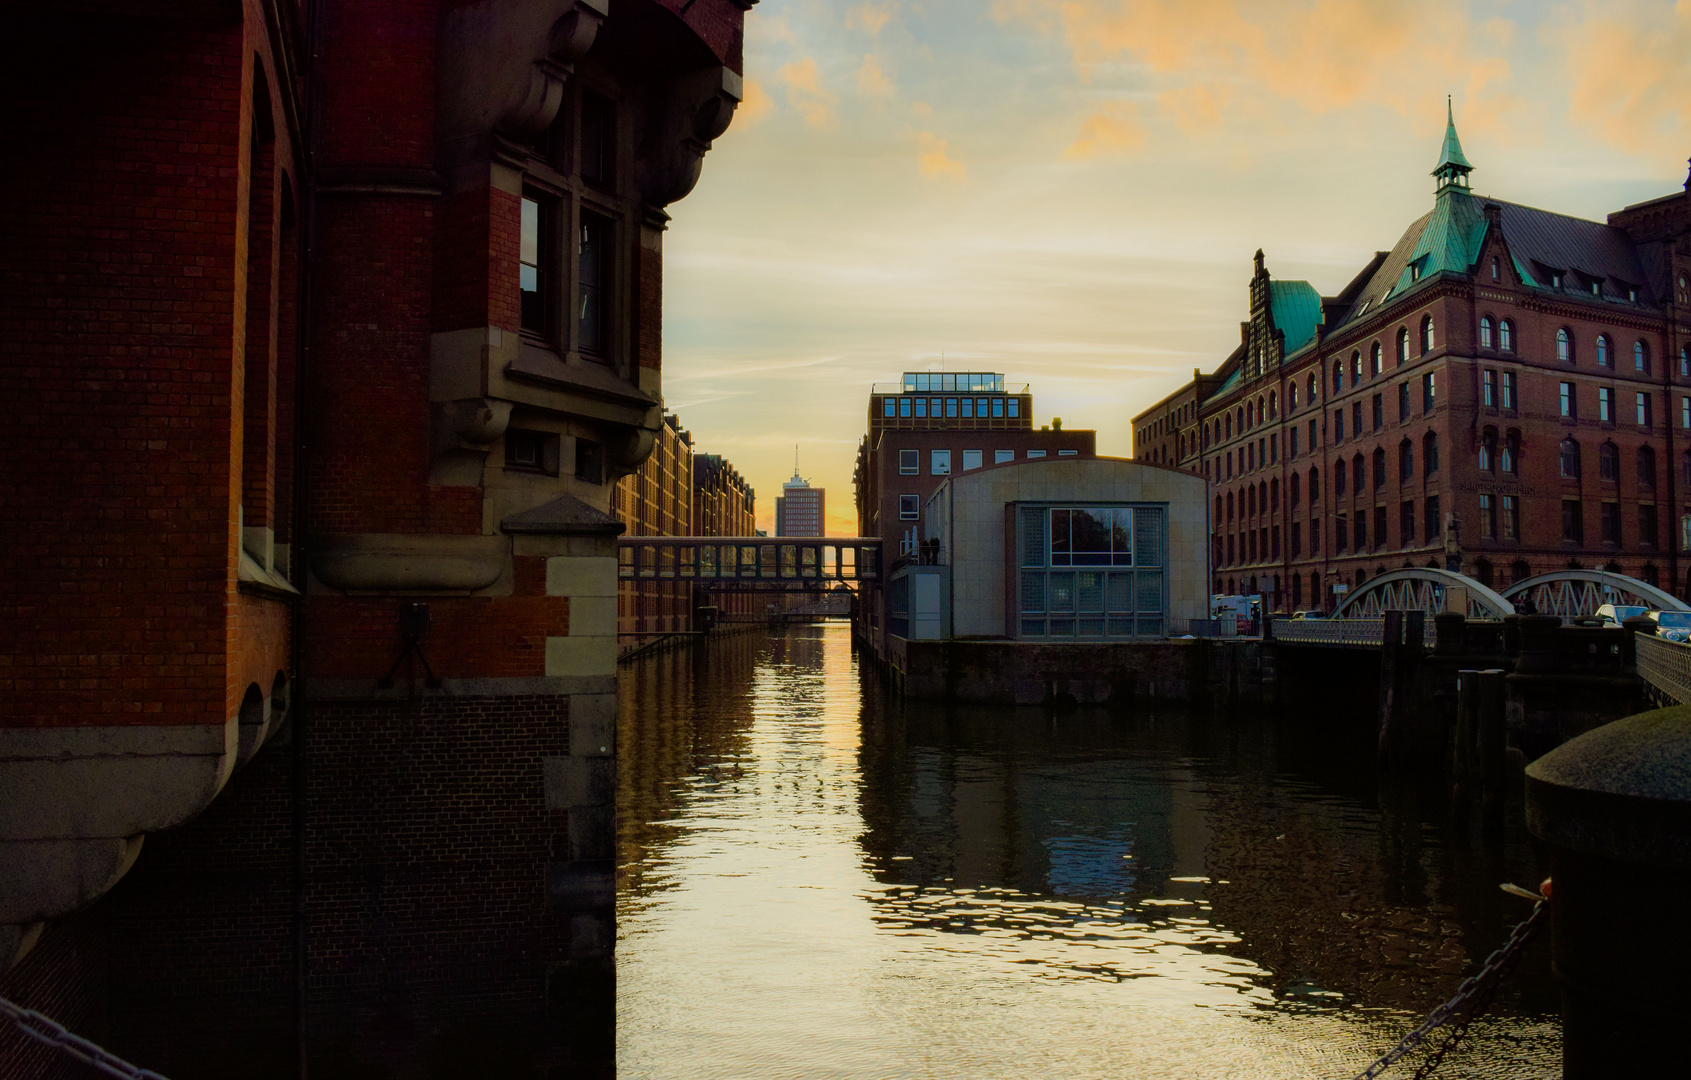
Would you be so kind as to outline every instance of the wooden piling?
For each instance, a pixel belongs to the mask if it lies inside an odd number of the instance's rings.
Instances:
[[[1403,654],[1403,611],[1388,611],[1383,613],[1383,635],[1380,655],[1378,756],[1382,763],[1388,763],[1402,756],[1398,753],[1402,724],[1400,718],[1402,709],[1399,671]]]
[[[1476,760],[1480,702],[1481,698],[1480,670],[1465,669],[1457,672],[1457,718],[1453,736],[1451,768],[1451,810],[1457,826],[1465,826],[1469,820],[1479,771]]]
[[[1478,740],[1478,755],[1483,787],[1482,817],[1489,832],[1501,831],[1506,802],[1507,764],[1507,746],[1505,672],[1501,669],[1488,669],[1479,673]]]

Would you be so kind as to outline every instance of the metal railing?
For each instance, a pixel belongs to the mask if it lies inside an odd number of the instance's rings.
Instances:
[[[1691,703],[1691,645],[1640,633],[1635,636],[1636,674],[1654,690],[1659,698],[1679,704]]]
[[[879,578],[881,539],[869,537],[667,537],[625,536],[618,539],[619,577],[624,580],[691,580],[703,583],[736,583],[743,584],[875,580]]]
[[[1276,619],[1272,621],[1272,636],[1274,640],[1296,644],[1351,648],[1380,648],[1384,638],[1384,620],[1380,618],[1356,618],[1352,619]],[[1426,619],[1421,643],[1428,648],[1436,643],[1436,629],[1433,619]]]

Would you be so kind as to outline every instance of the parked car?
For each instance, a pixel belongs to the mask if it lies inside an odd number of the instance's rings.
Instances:
[[[1310,620],[1327,619],[1329,616],[1324,611],[1314,610],[1302,610],[1292,613],[1291,620]]]
[[[1657,637],[1679,642],[1686,642],[1691,639],[1691,612],[1673,612],[1654,610],[1646,613],[1648,617],[1657,624]]]
[[[1644,605],[1626,605],[1604,604],[1597,609],[1595,615],[1601,622],[1601,626],[1612,627],[1619,627],[1626,619],[1646,614],[1649,609]]]

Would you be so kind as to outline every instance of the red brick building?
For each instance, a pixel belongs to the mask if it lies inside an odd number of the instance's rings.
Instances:
[[[1453,566],[1491,586],[1574,565],[1609,568],[1686,594],[1683,494],[1691,476],[1691,193],[1676,193],[1618,211],[1601,224],[1476,195],[1452,122],[1437,163],[1434,207],[1333,297],[1322,296],[1306,282],[1275,280],[1258,252],[1240,344],[1212,376],[1201,376],[1134,420],[1135,453],[1200,472],[1211,481],[1213,590],[1221,593],[1268,592],[1277,608],[1331,608],[1336,584],[1353,585],[1400,566]]]
[[[1063,430],[1060,419],[1038,429],[1034,428],[1032,398],[1028,386],[1008,387],[1001,373],[906,372],[899,383],[874,385],[869,401],[866,434],[859,447],[853,478],[859,535],[882,539],[882,572],[888,572],[898,560],[920,557],[922,507],[947,476],[987,465],[1050,456],[1095,456],[1096,437],[1091,430]],[[865,581],[859,591],[858,633],[884,657],[884,588]]]
[[[169,1075],[371,1074],[583,1075],[608,1068],[614,857],[616,588],[612,486],[645,460],[661,428],[662,208],[687,194],[740,97],[741,25],[752,0],[172,0],[144,5],[67,1],[10,5],[0,21],[9,166],[0,182],[0,380],[17,418],[0,437],[0,596],[0,989]],[[68,1074],[60,1061],[0,1030],[0,1077]]]

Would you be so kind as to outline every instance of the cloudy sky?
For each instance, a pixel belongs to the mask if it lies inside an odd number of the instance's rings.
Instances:
[[[675,206],[666,248],[665,395],[703,451],[727,454],[758,490],[760,524],[773,529],[773,501],[799,447],[803,474],[827,488],[830,532],[855,533],[850,476],[872,385],[908,370],[992,370],[1033,386],[1036,422],[1097,429],[1100,453],[1130,453],[1130,417],[1189,379],[1194,366],[1210,370],[1237,344],[1253,251],[1263,248],[1271,272],[1332,294],[1429,207],[1448,93],[1479,193],[1589,218],[1681,187],[1691,133],[1691,1],[1588,3],[1284,0],[764,0],[747,15],[746,102],[707,158],[699,188]]]

